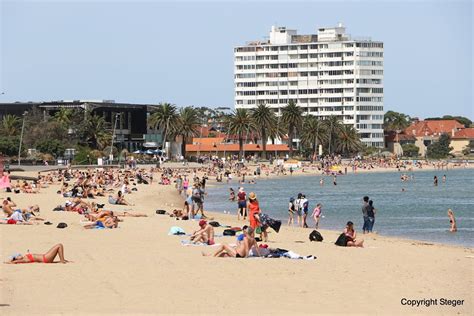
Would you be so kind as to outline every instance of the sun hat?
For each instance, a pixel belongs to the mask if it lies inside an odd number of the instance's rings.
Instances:
[[[249,199],[254,200],[258,197],[257,196],[254,192],[250,192],[249,195]]]

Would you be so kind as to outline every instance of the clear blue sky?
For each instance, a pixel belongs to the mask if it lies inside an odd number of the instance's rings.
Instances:
[[[1,0],[1,64],[0,101],[43,101],[63,99],[113,99],[119,102],[154,103],[165,101],[181,106],[233,106],[233,47],[251,40],[264,39],[273,24],[297,29],[300,34],[313,33],[318,27],[333,26],[342,21],[347,27],[347,32],[355,36],[369,36],[376,40],[383,40],[385,47],[385,109],[404,112],[413,116],[425,117],[447,114],[467,116],[473,120],[473,50],[472,1],[364,2],[337,1],[327,2],[296,1],[275,2],[265,1],[215,2],[181,1],[176,3],[159,1],[22,1]]]

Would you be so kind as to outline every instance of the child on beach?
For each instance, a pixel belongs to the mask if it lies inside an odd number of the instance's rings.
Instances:
[[[320,217],[321,219],[322,209],[322,204],[318,203],[316,207],[315,207],[313,211],[312,216],[315,222],[315,228],[318,229],[319,225]]]

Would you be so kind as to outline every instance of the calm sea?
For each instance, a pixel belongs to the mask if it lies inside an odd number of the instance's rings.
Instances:
[[[320,176],[286,177],[282,178],[266,179],[264,175],[254,184],[243,185],[247,193],[254,191],[258,196],[262,210],[275,218],[287,221],[287,208],[290,197],[294,197],[300,192],[304,193],[310,202],[310,213],[317,203],[323,203],[323,217],[320,222],[320,228],[325,229],[342,230],[349,219],[354,222],[356,228],[360,233],[363,223],[361,209],[362,197],[367,195],[372,199],[377,210],[374,230],[383,235],[474,247],[474,170],[459,169],[446,171],[419,171],[407,174],[415,178],[407,182],[401,182],[399,173],[350,174],[337,177],[337,186],[332,185],[332,177],[324,177],[324,186],[319,185]],[[208,195],[205,201],[206,209],[221,212],[227,211],[236,214],[237,204],[228,200],[230,187],[237,191],[239,184],[234,179],[233,183],[223,183],[207,189]],[[458,233],[449,233],[450,224],[447,215],[448,207],[453,210],[457,219]],[[433,184],[433,178],[437,174],[439,181],[437,188]],[[441,182],[444,174],[447,178],[446,183]],[[309,219],[308,224],[313,226],[313,220]]]

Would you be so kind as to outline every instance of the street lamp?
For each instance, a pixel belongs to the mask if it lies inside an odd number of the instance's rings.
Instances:
[[[22,116],[23,116],[22,127],[21,131],[19,147],[18,156],[18,166],[20,166],[21,160],[21,154],[22,142],[24,130],[25,120],[25,118],[28,113],[29,112],[25,111]]]
[[[114,125],[113,129],[113,133],[112,138],[110,150],[109,159],[112,160],[111,157],[113,157],[113,147],[114,141],[116,130],[117,121],[121,114],[122,113],[116,113]],[[113,161],[109,162],[112,163],[112,162]]]

